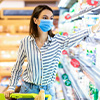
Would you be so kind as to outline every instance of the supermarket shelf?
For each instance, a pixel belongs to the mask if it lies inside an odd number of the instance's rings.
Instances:
[[[61,61],[62,64],[66,73],[68,74],[69,78],[71,81],[73,87],[76,93],[76,95],[77,95],[79,100],[82,99],[88,99],[89,100],[89,97],[86,97],[86,96],[81,89],[78,84],[74,77],[71,73],[69,69],[68,69],[66,64],[63,62],[64,60],[63,61],[64,57]]]
[[[71,59],[73,58],[77,59],[80,63],[80,67],[84,74],[89,78],[93,85],[94,84],[99,91],[100,89],[100,83],[99,85],[100,81],[100,69],[99,69],[94,66],[90,66],[88,62],[84,59],[80,57],[79,59],[79,57],[69,56]]]
[[[98,41],[96,42],[100,42],[100,29],[95,33],[94,38],[96,40]],[[100,15],[98,16],[99,18],[100,16]]]
[[[5,69],[0,69],[1,70],[3,71],[1,72],[0,70],[0,82],[2,78],[5,77],[11,77],[11,70],[13,69],[6,70],[8,69],[4,70]],[[26,67],[24,65],[22,69],[23,69],[23,71],[21,75],[21,77]]]
[[[13,59],[15,58],[7,58],[9,59],[6,58],[4,59],[0,59],[0,62],[16,62],[16,59],[18,58]],[[25,62],[27,62],[27,59],[25,59]]]
[[[59,2],[58,7],[65,8],[71,8],[72,5],[76,2],[78,1],[76,0],[59,0]]]
[[[97,68],[93,66],[93,67],[86,64],[84,59],[82,58],[76,58],[80,63],[81,65],[80,66],[83,71],[87,74],[89,79],[92,79],[91,82],[94,83],[94,84],[99,91],[100,89],[100,83],[99,85],[100,81],[100,70]]]
[[[18,26],[25,25],[29,25],[30,21],[29,19],[23,20],[21,20],[17,19],[19,20],[9,19],[10,20],[2,19],[4,20],[0,20],[0,24],[3,25],[11,25]],[[19,23],[20,23],[20,24],[19,25]]]
[[[67,89],[64,87],[66,87],[61,77],[60,71],[58,69],[58,75],[60,79],[60,83],[61,83],[64,95],[65,100],[71,100],[70,96],[67,95]]]
[[[1,77],[6,76],[11,76],[11,71],[2,71],[1,73],[0,71],[0,76],[3,76]]]
[[[19,19],[23,19],[23,16],[5,16],[3,18],[7,19],[5,18],[14,19],[15,18],[16,19],[21,18]],[[24,16],[24,18],[29,19],[32,17],[30,16]],[[54,19],[59,19],[59,16],[54,16]]]
[[[85,15],[83,14],[86,14],[92,11],[94,11],[98,9],[99,11],[100,9],[100,4],[99,4],[95,7],[91,6],[91,7],[86,8],[77,13],[73,15],[71,15],[71,19],[68,20],[70,21],[79,17],[80,15],[80,17]]]
[[[24,39],[24,37],[29,35],[29,32],[14,32],[16,33],[8,32],[0,32],[0,36],[3,35],[4,35],[8,34],[13,35],[17,34],[17,36],[20,35],[18,36],[23,36]]]
[[[4,50],[4,51],[8,51],[12,50],[13,51],[18,52],[19,46],[19,44],[14,45],[12,44],[13,45],[7,44],[9,45],[5,44],[7,45],[1,44],[0,45],[0,52]],[[2,57],[1,54],[0,56]],[[9,49],[8,50],[8,48],[9,48]]]
[[[24,1],[28,1],[28,2],[39,2],[40,3],[40,2],[58,2],[59,0],[24,0]],[[22,0],[23,1],[23,0]]]
[[[100,37],[96,37],[95,35],[94,39],[100,42]]]
[[[27,18],[25,19],[30,19],[33,11],[35,7],[26,7],[22,8],[2,8],[1,11],[1,16],[0,17],[5,19],[9,18],[10,19],[21,19],[25,18],[23,19]],[[54,19],[58,19],[60,17],[55,17],[56,16],[58,16],[59,12],[58,7],[51,7],[53,10],[54,14],[54,18]],[[58,11],[58,13],[55,12]],[[8,12],[13,12],[11,13]],[[6,11],[6,12],[5,13],[5,11]]]

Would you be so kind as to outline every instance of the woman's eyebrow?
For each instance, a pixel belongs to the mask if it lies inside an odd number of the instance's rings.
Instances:
[[[44,15],[42,16],[46,16],[48,15]]]
[[[47,17],[49,16],[47,15],[42,15]],[[53,17],[54,17],[54,15],[50,16]]]
[[[53,17],[54,17],[54,15],[50,16]]]

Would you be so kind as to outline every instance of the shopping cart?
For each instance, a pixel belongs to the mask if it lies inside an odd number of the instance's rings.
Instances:
[[[39,94],[32,93],[28,94],[30,93],[25,94],[23,93],[12,93],[10,96],[10,98],[16,98],[14,99],[25,98],[34,98]],[[2,93],[0,93],[0,100],[6,100],[4,94]],[[49,98],[46,100],[51,100],[51,95],[46,94],[45,97],[45,98]]]

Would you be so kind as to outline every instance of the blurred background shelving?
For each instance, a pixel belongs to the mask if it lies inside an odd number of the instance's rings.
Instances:
[[[54,25],[53,30],[54,34],[58,33],[58,26],[59,14],[59,10],[57,5],[59,1],[60,0],[3,0],[1,1],[0,2],[0,93],[1,93],[6,90],[9,86],[9,82],[11,74],[12,67],[13,67],[15,63],[17,58],[17,54],[20,42],[24,37],[29,35],[29,27],[31,15],[35,7],[36,6],[40,4],[45,4],[50,5],[54,12]],[[16,90],[14,91],[18,92],[21,84],[21,79],[20,79],[16,87]],[[27,60],[26,58],[23,67],[23,72],[25,68],[26,68],[27,64]]]

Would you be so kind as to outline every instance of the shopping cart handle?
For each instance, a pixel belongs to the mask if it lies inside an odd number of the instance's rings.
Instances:
[[[36,98],[34,97],[38,95],[39,94],[31,93],[25,93],[27,94],[23,93],[12,93],[11,95],[10,93],[10,98],[16,98],[14,99],[25,98]],[[4,94],[2,93],[0,93],[0,100],[6,100]],[[47,94],[46,93],[45,98],[49,98],[46,100],[51,100],[51,95]]]
[[[39,94],[31,93],[25,93],[27,94],[23,93],[12,93],[10,96],[10,98],[16,98],[14,99],[25,98],[34,98]],[[45,97],[46,98],[48,98],[48,100],[51,100],[51,95],[46,94]]]
[[[31,93],[25,93],[27,94],[23,93],[12,93],[11,95],[10,93],[10,98],[16,98],[14,99],[25,98],[36,98],[34,97],[38,95],[39,94]]]
[[[5,97],[3,93],[0,93],[0,100],[6,100]]]

